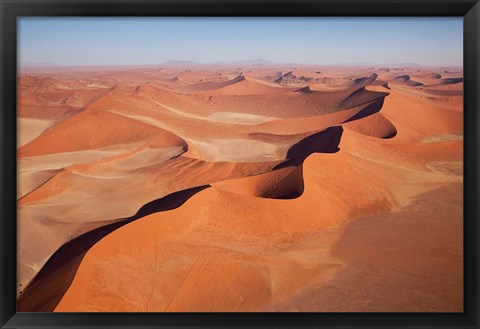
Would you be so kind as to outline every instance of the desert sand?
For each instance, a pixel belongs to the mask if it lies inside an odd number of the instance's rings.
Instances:
[[[160,67],[74,67],[22,70],[18,80],[18,311],[97,312],[217,312],[254,311],[375,312],[463,312],[463,70],[459,68],[407,67],[351,67],[292,65],[193,65]]]

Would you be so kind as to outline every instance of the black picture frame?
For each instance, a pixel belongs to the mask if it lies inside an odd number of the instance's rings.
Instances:
[[[1,24],[1,71],[0,146],[1,150],[0,173],[1,194],[0,203],[1,214],[0,225],[1,252],[0,257],[0,328],[201,328],[265,327],[276,328],[294,328],[307,327],[330,328],[479,328],[479,227],[478,223],[479,181],[479,110],[480,78],[479,59],[480,5],[477,0],[301,0],[242,0],[156,0],[98,0],[36,0],[0,0]],[[18,16],[462,16],[464,20],[464,297],[464,313],[165,313],[16,313],[16,79],[17,20]]]

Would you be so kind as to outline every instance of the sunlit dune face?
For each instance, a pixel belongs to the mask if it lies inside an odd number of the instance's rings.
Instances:
[[[197,65],[73,71],[62,67],[48,73],[22,72],[18,80],[18,311],[130,311],[135,312],[250,311],[457,312],[463,310],[462,277],[463,69],[333,67],[301,65],[246,65],[242,67],[223,65]]]

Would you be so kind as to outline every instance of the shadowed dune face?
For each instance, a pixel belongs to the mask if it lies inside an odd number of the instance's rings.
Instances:
[[[325,130],[318,133],[313,134],[303,139],[295,144],[291,146],[287,152],[287,159],[302,159],[307,157],[311,154],[316,152],[321,153],[334,153],[339,150],[338,146],[340,142],[343,131],[343,129],[340,125],[335,127],[331,127]]]
[[[86,253],[94,244],[113,231],[137,219],[156,212],[174,209],[180,206],[194,194],[208,187],[209,186],[201,186],[173,193],[158,200],[154,200],[143,206],[138,211],[135,215],[127,218],[118,219],[113,223],[98,228],[81,235],[73,239],[65,244],[56,251],[30,284],[27,290],[19,297],[17,306],[19,311],[27,310],[31,312],[42,312],[51,311],[58,303],[70,285],[75,274],[75,270],[78,266]],[[49,285],[50,289],[45,289]]]
[[[382,219],[405,215],[405,224],[395,224],[400,239],[414,243],[409,237],[433,225],[419,217],[437,213],[430,201],[438,192],[457,191],[462,182],[463,114],[463,74],[428,69],[312,67],[198,66],[81,71],[65,68],[47,73],[27,72],[19,77],[18,160],[18,311],[342,311],[339,297],[332,298],[336,303],[329,305],[325,296],[341,296],[341,289],[354,289],[356,273],[373,277],[371,285],[352,297],[348,311],[436,310],[441,311],[461,311],[461,251],[440,257],[453,266],[432,285],[416,273],[420,258],[407,256],[418,247],[397,243],[396,255],[404,260],[404,272],[420,280],[411,286],[397,266],[380,272],[386,277],[378,278],[369,270],[375,250],[381,250],[390,242],[375,235],[368,248],[358,249],[358,238],[348,232],[362,230],[361,221],[374,233],[385,225]],[[395,304],[375,302],[375,282],[389,289],[413,289],[415,293],[434,296],[412,304],[406,294]],[[461,221],[443,222],[431,235],[431,244],[439,240],[446,249],[461,239],[440,240],[447,230],[458,230]],[[456,198],[441,211],[458,219],[462,198]],[[441,269],[439,263],[423,258],[425,269]],[[437,288],[443,284],[447,287],[449,298]],[[384,284],[390,277],[402,287]],[[421,239],[429,245],[430,234]]]
[[[374,137],[381,138],[392,138],[396,136],[397,130],[395,126],[387,119],[380,113],[372,113],[369,117],[362,120],[356,121],[350,121],[344,125],[346,129],[350,129],[363,134]]]

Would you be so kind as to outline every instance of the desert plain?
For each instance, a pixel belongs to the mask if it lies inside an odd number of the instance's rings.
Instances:
[[[95,312],[309,312],[463,312],[463,68],[454,67],[375,67],[292,65],[203,65],[179,62],[158,66],[24,68],[18,75],[18,190],[18,311]]]

